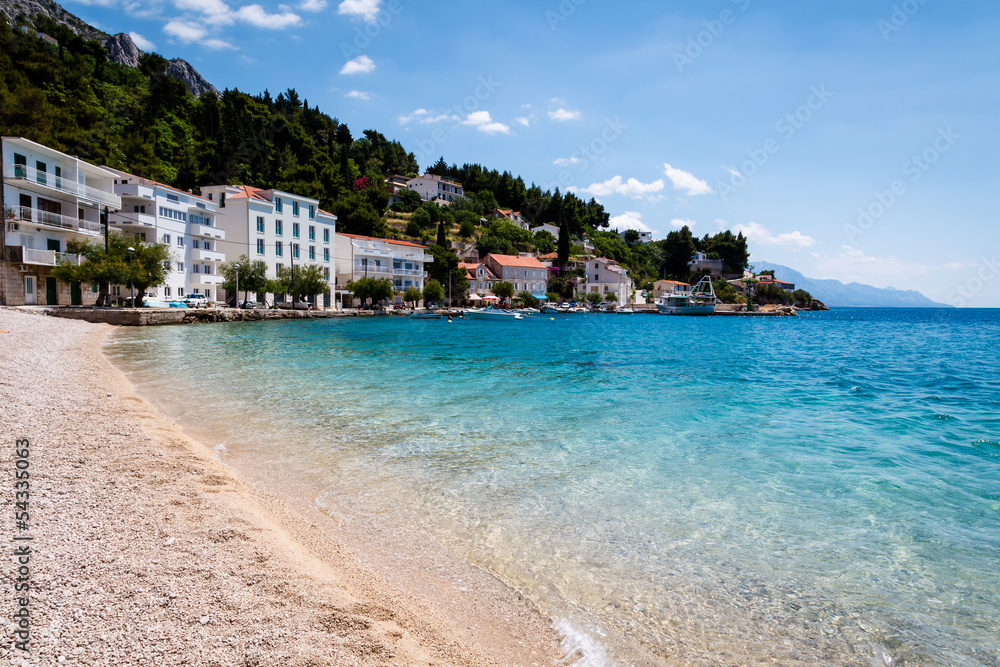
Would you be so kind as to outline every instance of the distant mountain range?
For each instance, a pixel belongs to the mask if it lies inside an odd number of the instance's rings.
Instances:
[[[52,0],[0,0],[0,17],[4,17],[13,28],[23,25],[23,18],[32,19],[40,15],[48,17],[56,23],[67,27],[75,33],[86,39],[99,41],[106,47],[110,60],[134,68],[138,67],[139,59],[143,52],[135,45],[129,34],[121,33],[112,36],[88,24],[83,20],[67,11],[60,5]],[[191,93],[197,97],[206,92],[218,93],[217,89],[200,75],[189,63],[178,57],[168,61],[166,74],[185,83]]]
[[[900,290],[893,288],[877,288],[872,286],[856,283],[845,284],[837,280],[808,278],[801,273],[788,267],[768,262],[753,262],[755,272],[763,270],[774,270],[777,279],[794,283],[797,289],[802,288],[829,307],[923,308],[952,308],[950,305],[934,302],[919,292],[912,290]]]

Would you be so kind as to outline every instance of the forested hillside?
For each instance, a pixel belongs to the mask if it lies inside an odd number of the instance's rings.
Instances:
[[[87,40],[45,15],[17,20],[57,39],[58,46],[0,22],[0,133],[25,137],[97,164],[103,164],[187,190],[210,184],[232,183],[279,189],[317,198],[323,208],[337,214],[341,231],[377,236],[400,235],[400,225],[386,225],[389,196],[384,185],[385,174],[417,175],[422,171],[412,152],[372,128],[356,135],[344,124],[309,103],[294,90],[249,94],[234,89],[193,97],[182,82],[166,74],[167,60],[156,54],[142,54],[136,69],[109,60],[102,43]],[[600,253],[628,266],[639,282],[666,276],[687,279],[686,264],[694,248],[719,253],[735,271],[745,262],[745,238],[693,239],[686,229],[650,246],[627,242],[607,230],[610,216],[597,200],[583,201],[571,193],[545,191],[515,175],[476,164],[450,165],[442,158],[426,170],[462,181],[468,201],[458,206],[417,216],[420,226],[404,225],[407,234],[429,241],[460,237],[474,239],[486,251],[554,250],[556,238],[536,238],[512,225],[492,224],[480,229],[477,223],[495,207],[519,210],[533,225],[547,222],[564,227],[574,239],[591,238]]]

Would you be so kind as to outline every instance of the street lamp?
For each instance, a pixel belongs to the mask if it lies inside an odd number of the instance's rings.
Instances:
[[[239,274],[240,264],[234,264],[236,271],[236,307],[238,308],[240,307],[239,296]]]
[[[131,303],[131,307],[135,308],[134,295],[134,288],[132,270],[132,265],[133,257],[135,250],[131,245],[127,250],[129,254],[129,266],[130,270],[129,273],[130,287]]]

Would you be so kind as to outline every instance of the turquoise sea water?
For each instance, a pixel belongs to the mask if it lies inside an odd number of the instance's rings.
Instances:
[[[137,386],[183,424],[211,426],[226,446],[221,458],[248,459],[302,478],[317,505],[335,514],[346,510],[415,530],[501,578],[538,601],[583,653],[579,664],[719,664],[1000,665],[1000,311],[902,310],[842,310],[785,319],[692,318],[637,315],[542,316],[511,322],[380,319],[347,319],[120,330],[107,350]]]

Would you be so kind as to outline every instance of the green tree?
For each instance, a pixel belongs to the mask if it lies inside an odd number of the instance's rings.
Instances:
[[[392,204],[391,207],[394,211],[403,212],[415,212],[421,205],[421,199],[419,193],[413,190],[403,189],[396,195],[400,201]]]
[[[388,278],[362,278],[349,282],[344,286],[350,293],[364,305],[370,300],[373,304],[383,300],[391,299],[394,293],[394,288],[393,281]]]
[[[516,298],[521,301],[524,306],[529,308],[533,308],[538,305],[538,300],[532,295],[530,291],[522,291],[517,293]]]
[[[55,278],[68,282],[84,282],[101,285],[101,283],[127,285],[134,287],[137,296],[136,305],[142,306],[143,295],[148,288],[164,284],[168,270],[166,265],[170,260],[170,252],[166,245],[142,241],[132,237],[123,237],[119,234],[110,234],[107,251],[102,242],[70,241],[67,245],[67,252],[81,255],[84,260],[78,265],[70,264],[65,258],[52,272]]]
[[[430,304],[440,304],[444,299],[444,289],[438,280],[430,279],[425,285],[423,291],[423,298],[425,305]]]
[[[808,308],[814,300],[811,294],[807,291],[803,289],[798,289],[791,293],[793,300],[796,304],[800,304]]]
[[[557,263],[560,269],[564,268],[568,262],[570,253],[570,247],[569,230],[566,218],[564,214],[560,214],[559,227],[559,235],[557,247]]]
[[[628,229],[623,233],[622,237],[625,242],[630,245],[634,244],[638,242],[640,238],[638,230],[633,229]]]
[[[406,288],[403,294],[403,299],[404,303],[409,303],[414,309],[422,297],[422,293],[419,288],[410,286]]]
[[[267,264],[262,260],[250,260],[247,255],[243,254],[237,260],[221,264],[219,269],[225,279],[222,288],[229,291],[235,291],[238,284],[244,295],[242,301],[246,301],[250,292],[255,292],[260,299],[266,293],[276,291],[274,283],[267,275]],[[238,294],[237,301],[241,301]],[[236,265],[240,265],[238,271]],[[237,282],[237,273],[239,278]]]
[[[719,279],[713,281],[713,288],[717,297],[722,303],[731,304],[745,302],[745,297],[741,297],[730,283],[725,280]]]
[[[542,254],[548,254],[554,252],[556,249],[556,238],[549,232],[544,230],[534,233],[534,243],[537,251]]]
[[[474,222],[470,220],[466,219],[461,222],[459,229],[459,234],[463,239],[468,239],[474,235],[476,226]]]
[[[689,276],[689,263],[696,250],[694,241],[690,229],[685,225],[679,230],[670,232],[662,243],[662,247],[664,255],[662,267],[666,275],[676,280],[683,280]]]
[[[585,293],[583,298],[589,303],[593,306],[599,304],[604,300],[602,296],[599,292],[592,292],[594,291]]]
[[[279,272],[276,282],[276,291],[293,295],[293,302],[297,302],[305,298],[329,293],[329,285],[324,276],[323,269],[316,265],[302,265],[294,267],[284,265]]]
[[[500,281],[495,283],[492,289],[492,293],[496,296],[502,299],[510,298],[514,296],[515,290],[514,286],[511,282],[505,281]]]

